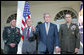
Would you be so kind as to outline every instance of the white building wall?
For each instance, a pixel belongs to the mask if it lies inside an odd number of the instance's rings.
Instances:
[[[79,12],[80,4],[81,1],[29,1],[30,9],[33,22],[33,23],[36,27],[37,22],[41,21],[44,22],[43,15],[43,14],[47,12],[50,13],[51,17],[51,22],[56,23],[60,23],[56,21],[54,21],[54,19],[56,14],[60,11],[65,9],[69,9],[73,11],[73,9],[78,13]],[[17,12],[17,4],[16,6],[17,2],[16,1],[10,2],[6,1],[8,2],[4,2],[2,3],[1,1],[1,47],[3,50],[4,43],[3,45],[2,34],[3,30],[5,26],[8,26],[11,25],[6,23],[8,17],[12,14],[18,13]],[[62,21],[62,23],[63,23],[63,22]]]

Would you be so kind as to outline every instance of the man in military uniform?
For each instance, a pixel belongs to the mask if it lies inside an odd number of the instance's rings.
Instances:
[[[66,21],[66,23],[62,24],[61,25],[59,31],[59,38],[60,42],[61,52],[63,54],[74,54],[78,52],[80,44],[79,32],[78,25],[74,23],[71,22],[72,17],[70,13],[66,13],[65,17]]]
[[[18,47],[17,49],[18,45],[18,44],[20,40],[20,35],[21,37],[20,33],[20,29],[14,26],[16,26],[16,19],[15,18],[10,20],[12,21],[10,22],[11,26],[8,26],[4,28],[3,33],[3,39],[5,44],[4,47],[4,53],[7,54],[16,54],[17,52]]]

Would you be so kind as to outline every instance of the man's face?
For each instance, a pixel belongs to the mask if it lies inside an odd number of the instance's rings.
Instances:
[[[67,23],[70,23],[72,18],[70,14],[66,14],[65,17]]]
[[[28,19],[27,22],[27,26],[30,27],[32,26],[32,22],[31,19]]]
[[[15,27],[16,25],[16,20],[14,19],[10,22],[12,27]]]
[[[48,14],[46,14],[44,18],[45,20],[45,22],[49,22],[50,20],[50,15]]]

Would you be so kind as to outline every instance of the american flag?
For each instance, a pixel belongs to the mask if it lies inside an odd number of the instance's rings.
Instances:
[[[22,33],[23,29],[27,27],[26,19],[30,19],[31,17],[30,9],[29,4],[29,2],[27,1],[18,1],[17,14],[17,20],[16,27],[20,28],[21,38],[21,39],[18,45],[18,49],[17,54],[22,54],[22,49],[23,37]]]
[[[78,22],[79,22],[79,26],[80,38],[80,43],[83,48],[83,2],[81,2],[80,7],[79,13],[79,17]]]
[[[31,16],[30,13],[29,3],[30,2],[26,1],[25,2],[23,13],[23,17],[25,18],[22,18],[22,22],[21,31],[23,31],[23,29],[27,27],[27,22],[26,21],[28,18],[29,20]],[[21,38],[23,41],[23,37],[21,33]]]
[[[78,53],[79,54],[83,54],[83,0],[80,5],[79,13],[78,16],[79,14],[78,21],[79,27],[80,39],[80,47]]]

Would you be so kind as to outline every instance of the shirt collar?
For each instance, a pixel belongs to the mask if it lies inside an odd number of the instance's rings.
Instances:
[[[45,22],[46,25],[46,23],[50,24],[50,22]]]
[[[10,28],[16,28],[14,27],[10,26],[12,27]]]
[[[31,29],[31,27],[27,27],[28,30],[28,28]]]

